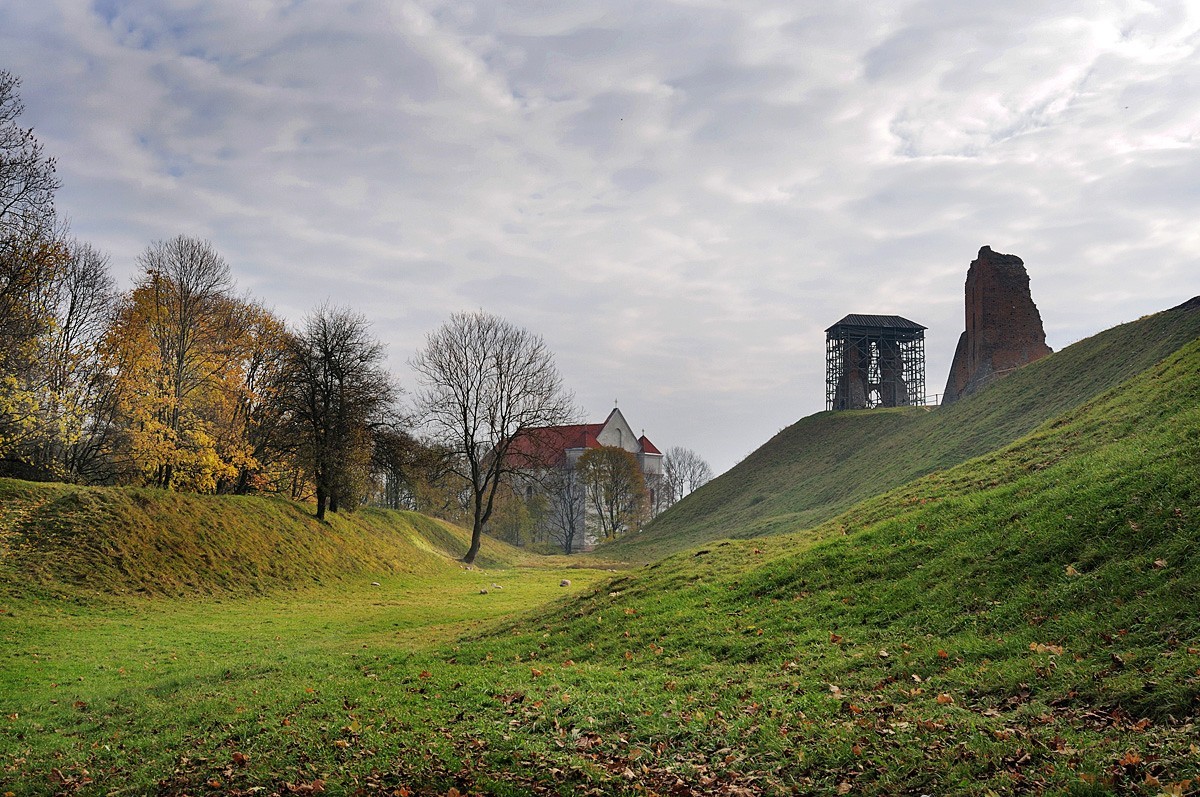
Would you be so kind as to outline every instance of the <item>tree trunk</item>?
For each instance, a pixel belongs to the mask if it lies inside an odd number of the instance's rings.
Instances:
[[[467,564],[472,564],[474,561],[480,549],[483,525],[478,519],[473,523],[471,545],[461,561]]]
[[[316,519],[322,522],[325,518],[326,502],[326,492],[324,487],[318,483],[316,490]]]

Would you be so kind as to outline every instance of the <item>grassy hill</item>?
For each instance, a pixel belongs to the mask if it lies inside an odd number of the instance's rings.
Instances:
[[[928,474],[993,451],[1033,431],[1037,426],[1138,374],[1200,335],[1200,302],[1193,302],[1110,329],[1028,366],[973,397],[945,407],[820,413],[803,419],[781,432],[728,472],[686,498],[639,533],[603,548],[604,556],[649,562],[676,551],[724,537],[747,538],[806,528],[826,520],[858,502]]]
[[[643,782],[669,789],[674,773],[691,772],[679,793],[706,793],[729,787],[810,793],[958,793],[1195,794],[1200,781],[1196,742],[1200,716],[1200,342],[1196,339],[1145,372],[1055,418],[1007,447],[862,502],[845,513],[802,533],[715,543],[622,575],[556,614],[521,623],[458,650],[458,661],[505,660],[516,651],[535,651],[538,677],[530,679],[527,665],[502,666],[496,690],[555,705],[588,741],[587,753],[642,774]],[[552,749],[553,732],[499,703],[489,708],[493,720],[518,717],[508,749]]]
[[[455,561],[467,551],[470,532],[416,513],[364,509],[351,514],[331,514],[327,523],[318,523],[308,507],[280,498],[205,496],[136,488],[95,488],[0,479],[0,579],[102,593],[134,593],[159,596],[258,592],[316,584],[364,574],[429,576],[458,566]],[[484,567],[513,564],[524,556],[507,545],[488,539],[476,563]]]

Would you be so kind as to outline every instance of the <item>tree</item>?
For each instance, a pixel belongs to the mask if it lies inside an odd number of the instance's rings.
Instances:
[[[455,469],[469,485],[472,541],[463,561],[472,564],[480,547],[483,530],[492,513],[498,488],[508,475],[518,472],[525,464],[509,454],[513,440],[526,429],[562,424],[573,415],[573,399],[564,389],[552,356],[541,337],[494,315],[479,311],[456,314],[427,337],[425,347],[411,362],[421,385],[417,398],[418,412],[435,440],[460,455]]]
[[[12,236],[0,240],[0,342],[0,428],[0,472],[31,478],[42,478],[31,458],[46,432],[42,410],[47,389],[43,357],[45,342],[54,329],[54,291],[67,256],[61,243],[50,238]]]
[[[600,523],[604,539],[613,539],[629,531],[638,529],[645,520],[648,508],[648,494],[644,477],[635,455],[621,447],[603,446],[586,451],[579,459],[576,466],[590,506]]]
[[[308,316],[300,332],[293,336],[288,353],[285,403],[296,429],[300,454],[313,479],[316,495],[316,518],[324,520],[327,507],[335,513],[344,505],[352,508],[367,493],[372,451],[372,437],[376,429],[389,427],[396,393],[390,376],[382,366],[384,347],[369,335],[366,319],[348,310],[324,305]]]
[[[286,410],[282,397],[286,387],[286,368],[291,338],[284,322],[258,303],[245,302],[241,314],[245,320],[241,338],[234,347],[239,353],[236,369],[231,374],[237,381],[229,386],[236,394],[226,426],[228,438],[239,442],[238,475],[227,489],[236,494],[265,491],[279,491],[293,463],[294,441],[288,436]]]
[[[551,537],[559,544],[566,555],[571,555],[584,534],[587,510],[585,488],[575,467],[549,469],[541,485],[547,501],[543,523]]]
[[[712,470],[708,463],[692,450],[680,447],[671,447],[664,456],[662,484],[665,489],[659,491],[666,506],[672,505],[687,495],[705,484],[713,478]]]
[[[212,492],[235,479],[247,456],[244,439],[228,430],[238,400],[246,338],[251,316],[249,304],[233,297],[230,268],[209,242],[183,236],[153,244],[138,258],[144,272],[135,289],[122,300],[106,343],[113,370],[117,373],[126,433],[125,452],[131,470],[153,486]]]
[[[46,395],[42,409],[47,431],[38,453],[39,467],[59,477],[92,482],[109,480],[111,474],[108,459],[116,427],[116,402],[113,381],[102,356],[102,341],[112,321],[116,303],[115,285],[108,269],[108,258],[88,243],[72,240],[65,243],[66,257],[52,293],[53,329],[45,338],[41,357],[46,373]]]
[[[20,79],[6,71],[0,71],[0,239],[32,239],[46,236],[54,226],[54,193],[61,186],[55,174],[54,160],[44,157],[41,143],[37,141],[32,130],[19,127],[16,120],[25,109],[18,93]]]
[[[61,271],[66,255],[55,220],[53,197],[59,185],[52,160],[46,158],[32,130],[19,127],[16,120],[24,110],[18,92],[20,81],[8,71],[0,71],[0,342],[0,461],[8,471],[14,466],[30,467],[28,451],[44,433],[39,417],[45,375],[38,357],[40,345],[53,326],[53,287]]]

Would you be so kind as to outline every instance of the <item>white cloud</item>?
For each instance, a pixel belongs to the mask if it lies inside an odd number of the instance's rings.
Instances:
[[[929,392],[940,390],[962,322],[962,279],[980,245],[1021,255],[1055,347],[1200,293],[1196,268],[1200,109],[1199,14],[1187,3],[1008,3],[915,0],[881,5],[779,2],[478,3],[467,0],[303,2],[44,1],[0,6],[0,66],[23,76],[27,119],[60,162],[60,204],[79,234],[111,252],[115,268],[128,278],[137,254],[151,241],[181,233],[208,236],[233,264],[242,284],[292,319],[329,297],[372,317],[402,381],[410,380],[404,364],[427,332],[453,311],[483,306],[544,334],[588,413],[602,418],[613,398],[660,446],[689,445],[724,469],[787,423],[823,407],[824,328],[849,312],[899,313],[928,326]]]

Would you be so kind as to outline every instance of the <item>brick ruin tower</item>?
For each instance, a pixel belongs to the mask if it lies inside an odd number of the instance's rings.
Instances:
[[[925,375],[924,327],[900,316],[856,315],[847,316],[827,329],[827,410],[840,410],[919,405],[924,403]]]
[[[1028,274],[1021,259],[1015,255],[994,253],[989,246],[983,246],[969,268],[965,288],[965,307],[966,327],[959,339],[942,402],[948,404],[973,393],[995,379],[1003,377],[1020,367],[1050,354],[1052,350],[1047,344],[1040,314],[1031,297]]]

